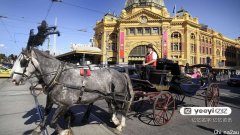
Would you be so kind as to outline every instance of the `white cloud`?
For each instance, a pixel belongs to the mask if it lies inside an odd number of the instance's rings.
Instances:
[[[6,46],[4,44],[0,44],[0,48],[4,48]]]

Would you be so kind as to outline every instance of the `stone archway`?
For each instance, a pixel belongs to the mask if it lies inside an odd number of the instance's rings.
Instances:
[[[150,43],[148,42],[139,42],[141,43],[136,43],[129,48],[129,52],[127,53],[128,61],[129,64],[142,64],[143,60],[144,61],[146,53],[147,53],[147,49],[146,46]],[[161,55],[159,50],[153,43],[153,48],[156,53],[157,53],[158,57],[158,59]]]

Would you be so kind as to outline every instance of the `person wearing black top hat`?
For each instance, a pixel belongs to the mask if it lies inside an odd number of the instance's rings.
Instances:
[[[154,45],[150,44],[147,46],[147,49],[148,53],[146,55],[145,60],[143,64],[143,65],[145,68],[145,73],[144,77],[146,77],[143,79],[149,80],[149,77],[150,71],[156,68],[157,59],[157,55],[155,51],[154,53],[153,46]]]

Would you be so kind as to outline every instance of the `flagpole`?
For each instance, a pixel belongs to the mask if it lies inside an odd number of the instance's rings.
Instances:
[[[177,8],[175,3],[175,18],[176,16],[176,8]]]
[[[57,53],[56,48],[56,42],[57,38],[56,40],[56,34],[54,34],[53,37],[54,37],[53,44],[53,55],[56,56],[56,51]],[[57,17],[55,17],[55,21],[54,26],[57,27]]]

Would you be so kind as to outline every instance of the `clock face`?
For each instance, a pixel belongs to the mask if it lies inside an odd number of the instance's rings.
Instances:
[[[140,22],[143,23],[147,23],[147,17],[145,16],[141,16],[139,19]]]

